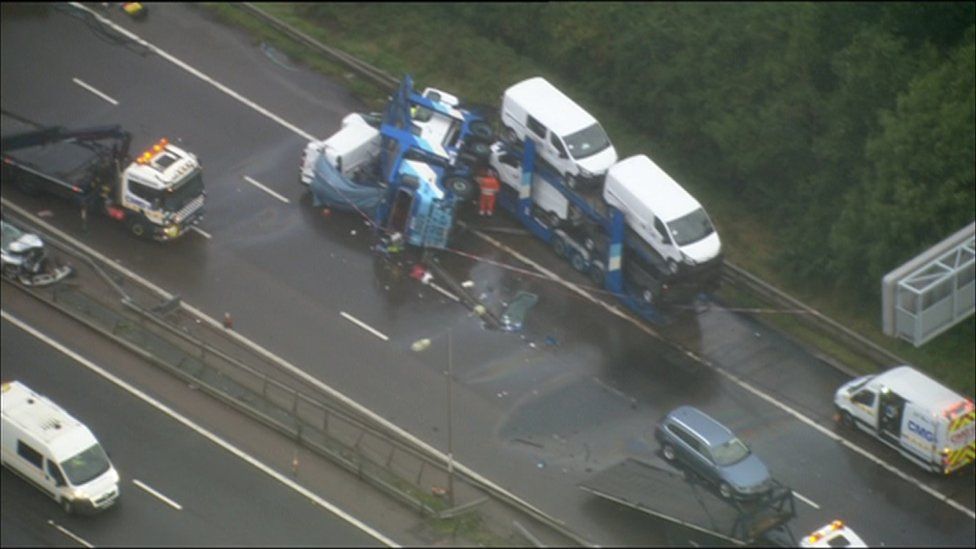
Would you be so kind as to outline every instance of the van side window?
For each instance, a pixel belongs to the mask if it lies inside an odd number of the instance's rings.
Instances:
[[[535,133],[539,137],[544,139],[546,135],[547,131],[546,127],[533,117],[529,115],[527,118],[527,125],[528,129]]]
[[[656,230],[665,241],[669,241],[668,233],[664,224],[659,218],[655,218],[654,223],[654,227]]]
[[[57,486],[62,486],[66,485],[65,478],[56,464],[50,460],[47,460],[47,471],[50,476],[54,479]]]
[[[550,137],[550,141],[556,150],[558,154],[562,157],[567,157],[567,154],[565,148],[562,143],[559,137],[554,133]]]
[[[857,403],[865,405],[871,408],[874,404],[875,398],[875,393],[869,390],[865,390],[858,393],[854,396],[852,400]]]
[[[17,453],[22,457],[40,469],[43,467],[43,458],[42,454],[22,441],[18,440],[17,445]]]

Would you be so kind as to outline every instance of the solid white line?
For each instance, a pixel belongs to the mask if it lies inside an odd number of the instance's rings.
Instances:
[[[219,446],[317,504],[350,523],[389,547],[400,547],[396,543],[374,529],[327,501],[227,442],[133,386],[102,368],[12,315],[5,310],[0,309],[0,316],[78,362],[85,367],[164,413]]]
[[[594,297],[574,284],[565,281],[535,262],[480,231],[474,230],[474,234],[505,251],[582,296],[586,299],[602,307],[613,314],[631,323],[636,327],[651,336],[682,351],[689,359],[706,366],[727,378],[734,383],[792,416],[826,436],[840,443],[935,498],[976,520],[976,512],[955,501],[867,451],[819,424],[791,407],[777,400],[772,396],[755,387],[745,380],[725,369],[715,365],[710,361],[664,338],[644,323],[631,315]]]
[[[364,329],[372,333],[384,341],[388,341],[389,338],[385,335],[349,314],[343,311],[339,312],[343,317],[359,326]]]
[[[816,509],[820,509],[820,506],[811,500],[803,496],[794,490],[792,491],[794,496],[804,502]]]
[[[248,176],[242,177],[248,182],[264,191],[285,203],[290,203],[289,199],[272,190],[259,182]]]
[[[89,13],[102,23],[138,43],[204,81],[212,85],[221,91],[262,114],[288,129],[311,141],[316,139],[315,137],[227,87],[221,84],[207,75],[187,64],[128,30],[103,17],[94,11],[77,2],[71,2],[70,5]]]
[[[150,487],[137,479],[132,479],[133,484],[134,484],[177,510],[182,510],[182,506],[176,502]]]
[[[204,237],[208,239],[212,239],[211,235],[196,226],[191,226],[190,229],[196,232]]]
[[[294,374],[310,382],[334,397],[339,399],[410,440],[432,455],[447,459],[440,451],[329,386],[255,343],[234,332],[228,332],[232,337],[288,369]],[[284,120],[155,46],[77,2],[71,2],[72,6],[88,12],[104,24],[127,36],[241,102],[310,141],[317,138]],[[919,487],[931,495],[976,520],[976,514],[948,497],[922,484],[867,452],[801,415],[796,411],[769,398],[772,403],[826,435]],[[600,300],[594,298],[574,284],[563,280],[553,273],[476,229],[475,234],[512,254],[588,299],[621,318],[627,320],[646,333],[663,341],[667,341],[636,318]],[[758,395],[764,394],[741,381],[735,376],[684,349],[686,355],[711,368]],[[531,505],[456,461],[455,466],[470,476],[524,503],[534,509]],[[217,327],[223,325],[184,302],[185,308]],[[126,269],[94,252],[96,256],[108,261],[121,271],[128,273]],[[77,247],[91,250],[72,238],[66,238]],[[169,293],[148,284],[163,296],[172,297]],[[35,223],[42,221],[31,215]],[[132,274],[138,281],[143,279]]]
[[[78,543],[90,549],[92,549],[94,546],[85,540],[63,527],[57,524],[52,520],[48,519],[48,524],[54,527],[60,531],[67,536],[71,538]]]
[[[119,104],[116,100],[104,93],[98,90],[92,86],[75,77],[73,79],[74,83],[84,88],[90,92],[98,96],[104,100],[116,106]]]

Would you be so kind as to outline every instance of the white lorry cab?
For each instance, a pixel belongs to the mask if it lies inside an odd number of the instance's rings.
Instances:
[[[721,252],[721,241],[708,215],[700,203],[672,178],[645,155],[636,155],[623,160],[612,166],[607,173],[603,193],[605,201],[622,212],[628,225],[661,256],[673,274],[683,265],[691,267],[704,264],[717,259]]]
[[[936,473],[948,474],[973,462],[976,451],[976,433],[974,429],[976,410],[972,402],[911,367],[902,365],[880,374],[859,377],[841,386],[836,392],[834,402],[838,420],[848,427],[856,426],[873,435],[917,464]]]
[[[301,165],[300,180],[303,185],[309,186],[314,176],[315,164],[320,156],[325,155],[327,161],[345,177],[352,178],[361,170],[369,166],[380,154],[381,135],[379,130],[365,117],[357,113],[352,113],[343,119],[340,131],[326,139],[309,142],[303,152]]]
[[[100,444],[88,428],[46,397],[37,394],[20,382],[15,381],[2,383],[0,399],[2,411],[2,464],[57,501],[66,512],[95,512],[109,507],[115,503],[119,495],[119,476]]]
[[[583,187],[592,188],[598,186],[604,174],[617,160],[617,153],[604,129],[594,117],[543,78],[535,77],[513,85],[505,91],[502,99],[501,120],[506,129],[506,138],[513,143],[531,139],[536,143],[536,149],[540,157],[556,169],[559,175],[564,177],[571,188]]]

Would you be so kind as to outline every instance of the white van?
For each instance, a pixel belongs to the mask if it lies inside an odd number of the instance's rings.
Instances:
[[[972,402],[911,367],[902,365],[880,374],[859,377],[841,386],[836,392],[834,400],[838,420],[848,427],[856,426],[876,437],[922,467],[937,473],[947,474],[973,462],[976,451],[976,433],[974,429],[976,410]]]
[[[2,411],[2,432],[0,436],[2,464],[57,501],[67,513],[77,512],[93,512],[107,508],[115,503],[119,495],[119,476],[103,449],[89,429],[47,398],[37,394],[20,382],[4,382],[0,388],[0,407]]]
[[[347,178],[353,178],[357,171],[369,165],[379,156],[381,140],[380,131],[359,114],[353,113],[343,118],[341,130],[324,140],[309,142],[303,152],[300,176],[301,183],[307,186],[311,184],[317,159],[323,154],[331,165],[335,167]]]
[[[560,192],[537,173],[533,173],[531,188],[531,198],[536,207],[543,212],[547,224],[554,228],[569,219],[571,209],[568,199]],[[517,192],[520,190],[522,173],[521,167],[522,157],[506,149],[503,143],[497,142],[491,146],[491,154],[489,158],[489,166],[496,171],[501,182]]]
[[[535,77],[516,84],[506,90],[502,99],[501,120],[506,129],[506,138],[513,143],[531,139],[536,143],[539,156],[556,169],[572,188],[597,186],[606,172],[617,160],[617,153],[605,131],[596,119],[542,77]]]
[[[709,217],[700,203],[672,178],[645,155],[636,155],[618,162],[609,169],[604,186],[603,196],[607,203],[622,211],[629,226],[660,255],[672,273],[677,272],[681,265],[693,266],[703,264],[717,258],[721,252],[721,241]]]

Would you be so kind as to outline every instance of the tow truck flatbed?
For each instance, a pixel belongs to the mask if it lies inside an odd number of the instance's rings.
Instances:
[[[769,494],[754,502],[742,502],[725,500],[700,481],[687,478],[680,472],[630,458],[594,475],[591,479],[579,484],[580,488],[600,497],[714,537],[717,542],[729,542],[740,545],[753,543],[772,530],[784,527],[796,514],[791,492],[788,488],[777,486]]]

